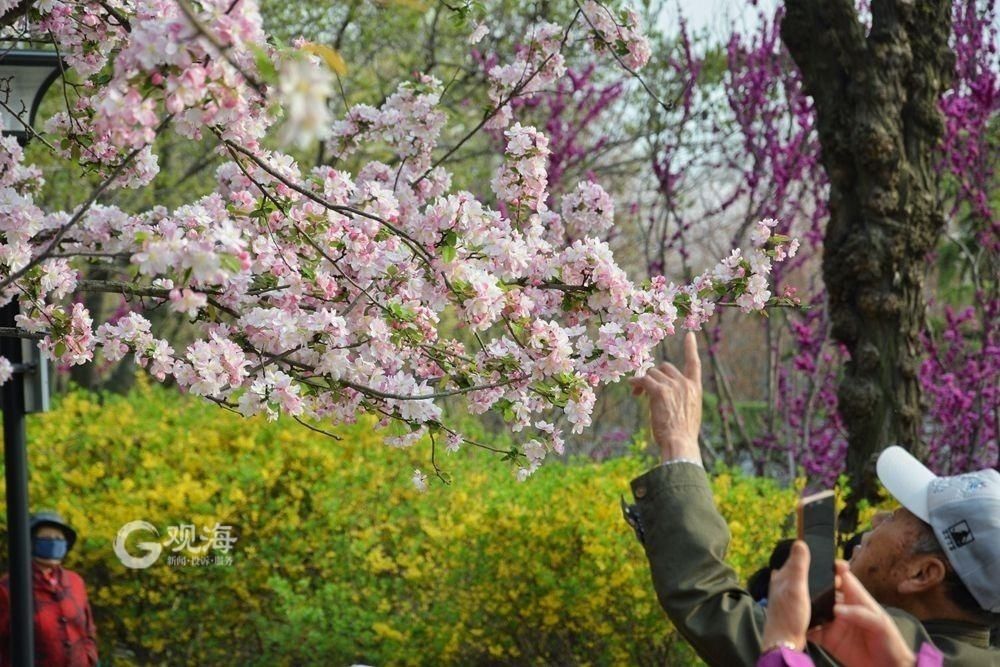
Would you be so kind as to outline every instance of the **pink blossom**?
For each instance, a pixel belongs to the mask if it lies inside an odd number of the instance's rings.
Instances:
[[[564,197],[562,203],[562,214],[566,229],[571,238],[600,237],[612,227],[614,220],[614,201],[599,184],[589,181],[583,181],[578,184],[574,191]]]
[[[639,17],[630,7],[622,13],[623,19],[620,23],[609,7],[595,0],[587,0],[583,5],[583,11],[592,30],[591,41],[595,50],[599,52],[610,50],[616,52],[625,49],[624,64],[635,71],[645,66],[651,56],[651,48],[639,25]]]
[[[172,289],[169,296],[171,303],[171,307],[174,311],[184,313],[190,317],[194,317],[197,313],[207,302],[207,296],[189,289]]]

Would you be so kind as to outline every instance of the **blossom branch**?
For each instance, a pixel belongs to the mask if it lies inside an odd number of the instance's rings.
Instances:
[[[59,227],[49,243],[39,254],[35,256],[22,268],[12,273],[0,282],[0,292],[4,291],[7,287],[22,277],[49,257],[67,232],[76,225],[90,208],[124,171],[125,169],[146,146],[144,145],[131,151],[92,192],[87,201],[79,207],[72,217],[65,223]],[[172,116],[168,115],[159,124],[156,129],[157,134],[170,123]]]

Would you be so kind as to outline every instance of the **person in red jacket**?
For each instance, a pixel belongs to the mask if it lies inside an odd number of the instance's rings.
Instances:
[[[93,667],[98,663],[96,630],[83,579],[76,573],[62,567],[62,562],[76,540],[76,533],[57,512],[46,511],[34,514],[31,518],[34,621],[35,667]],[[10,634],[9,573],[0,578],[0,667],[12,667],[9,654]]]

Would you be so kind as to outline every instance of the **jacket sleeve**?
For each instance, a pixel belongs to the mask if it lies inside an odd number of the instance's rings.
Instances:
[[[96,625],[94,621],[92,609],[88,598],[85,603],[86,629],[85,628],[86,636],[85,640],[86,644],[86,654],[89,667],[95,667],[98,663],[98,650],[96,629]]]
[[[760,653],[765,613],[740,583],[735,572],[725,561],[730,535],[726,522],[717,510],[704,469],[692,464],[679,463],[657,467],[632,482],[638,520],[658,599],[676,628],[709,665],[755,665]]]

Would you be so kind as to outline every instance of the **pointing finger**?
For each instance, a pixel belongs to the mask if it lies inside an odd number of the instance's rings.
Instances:
[[[684,375],[691,381],[701,385],[701,364],[699,356],[696,336],[694,332],[689,331],[685,337],[684,344],[685,362]]]

